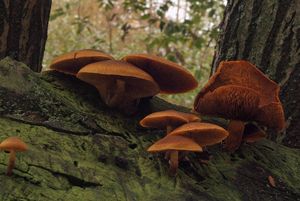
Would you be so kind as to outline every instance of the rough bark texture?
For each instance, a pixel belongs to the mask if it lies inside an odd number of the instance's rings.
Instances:
[[[287,122],[287,129],[282,141],[286,145],[291,147],[300,148],[300,137],[299,133],[300,127],[300,0],[249,0],[245,1],[241,0],[229,0],[225,12],[223,22],[221,25],[222,32],[213,65],[213,73],[221,60],[233,60],[242,59],[247,60],[253,63],[271,78],[281,85],[281,91],[280,95],[285,111]]]
[[[40,73],[42,66],[42,62],[47,34],[49,15],[50,14],[51,0],[1,0],[0,3],[0,59],[9,56],[26,64],[33,70]]]
[[[244,144],[239,151],[231,155],[220,151],[220,146],[216,146],[209,149],[213,157],[207,164],[200,164],[200,154],[188,154],[190,161],[182,161],[179,165],[178,177],[174,178],[168,176],[168,162],[164,160],[164,154],[150,154],[145,151],[153,142],[164,136],[164,131],[144,129],[139,126],[137,121],[150,112],[174,108],[182,112],[189,109],[169,104],[157,98],[142,103],[141,111],[134,117],[126,117],[116,111],[109,109],[103,105],[95,89],[71,76],[53,72],[47,72],[41,75],[34,73],[21,63],[5,58],[0,63],[0,141],[9,136],[20,136],[29,146],[29,152],[17,154],[16,167],[11,178],[5,175],[7,162],[9,154],[0,151],[0,200],[51,200],[56,201],[60,200],[111,201],[157,201],[170,200],[174,201],[225,200],[231,201],[240,200],[289,200],[293,201],[300,200],[300,151],[266,140],[252,145]],[[267,180],[270,175],[275,179],[276,187],[272,187]]]

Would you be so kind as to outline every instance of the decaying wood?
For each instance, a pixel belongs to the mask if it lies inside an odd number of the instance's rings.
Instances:
[[[219,200],[300,200],[300,151],[266,140],[249,145],[244,143],[234,155],[222,151],[219,145],[209,148],[210,159],[206,164],[200,162],[206,159],[199,154],[192,153],[187,154],[188,160],[182,160],[179,164],[179,170],[176,178],[168,176],[169,163],[164,158],[164,154],[150,154],[145,151],[151,144],[165,135],[163,131],[142,128],[137,122],[151,112],[169,109],[174,109],[187,112],[189,109],[170,104],[156,97],[147,101],[143,101],[140,111],[137,115],[128,117],[106,107],[101,101],[96,89],[71,76],[55,72],[46,72],[41,75],[34,73],[22,63],[6,58],[0,61],[0,141],[9,136],[20,136],[29,146],[29,152],[18,154],[15,168],[11,177],[6,176],[6,167],[9,154],[0,151],[0,200],[70,200],[74,201],[85,200],[159,201],[166,200],[178,201]],[[267,179],[271,174],[277,185],[273,188]],[[218,122],[211,118],[210,122]]]

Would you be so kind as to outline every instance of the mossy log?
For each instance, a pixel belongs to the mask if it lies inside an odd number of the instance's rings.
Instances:
[[[170,200],[174,201],[225,200],[231,201],[240,200],[300,200],[300,150],[291,148],[266,140],[251,145],[245,144],[234,154],[223,153],[219,145],[209,149],[213,157],[207,164],[200,163],[201,155],[192,153],[188,155],[190,161],[181,161],[177,178],[168,176],[168,162],[164,160],[163,154],[150,154],[146,152],[147,147],[164,135],[163,131],[146,129],[139,127],[138,123],[141,118],[150,112],[173,108],[183,112],[190,109],[173,105],[155,97],[142,103],[140,111],[137,115],[128,117],[104,106],[94,88],[71,76],[55,72],[46,72],[42,74],[34,73],[23,64],[7,58],[0,61],[0,124],[1,128],[0,141],[9,136],[20,136],[29,146],[29,152],[17,154],[16,166],[11,177],[6,176],[6,169],[8,154],[0,151],[0,200],[50,200],[57,201],[61,200],[108,201],[159,201]],[[269,175],[275,179],[275,187],[271,186],[268,180]]]

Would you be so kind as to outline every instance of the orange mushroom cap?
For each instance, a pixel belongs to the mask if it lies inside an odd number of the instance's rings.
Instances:
[[[232,85],[224,85],[226,86],[221,86],[211,92],[208,92],[203,98],[198,101],[196,108],[200,113],[208,115],[215,115],[221,117],[230,119],[246,121],[253,120],[258,112],[259,102],[259,94],[252,89],[240,86]]]
[[[172,151],[170,150],[179,151],[187,151],[200,152],[202,151],[202,147],[193,140],[189,138],[181,136],[171,136],[167,135],[167,136],[161,139],[151,146],[149,147],[147,151],[149,152],[153,152]]]
[[[8,137],[8,138],[1,142],[0,146],[0,150],[10,151],[12,150],[20,152],[27,151],[28,149],[28,147],[20,138],[16,137]]]
[[[208,123],[196,122],[192,122],[183,125],[177,128],[170,133],[168,134],[171,136],[183,136],[188,137],[195,140],[200,146],[205,146],[212,145],[218,143],[219,143],[223,140],[228,136],[228,132],[226,130],[219,126],[214,124]]]
[[[279,99],[279,86],[274,82],[268,78],[252,64],[246,61],[222,61],[219,66],[216,73],[213,75],[205,86],[198,94],[195,100],[194,105],[195,110],[202,114],[217,115],[224,118],[244,120],[251,120],[260,122],[267,126],[282,130],[284,127],[284,114],[282,105]],[[228,102],[227,109],[224,109],[224,106],[215,108],[213,105],[217,106],[216,102]],[[274,114],[270,109],[274,110]]]
[[[158,84],[162,93],[181,93],[186,92],[193,89],[197,87],[198,83],[197,82],[191,73],[181,66],[175,63],[160,57],[152,55],[144,54],[134,54],[128,55],[121,59],[124,60],[140,68],[151,75]]]
[[[173,110],[164,110],[166,111],[162,111],[151,113],[153,114],[148,115],[141,120],[140,123],[143,127],[158,128],[166,128],[166,126],[170,125],[174,127],[176,127],[188,122],[191,120],[193,121],[200,120],[200,118],[198,116],[191,114],[180,112]]]
[[[116,87],[116,81],[118,80],[124,82],[125,84],[123,100],[134,100],[143,97],[153,96],[159,92],[159,88],[157,84],[149,74],[138,68],[124,61],[106,60],[107,61],[98,62],[90,64],[81,69],[77,74],[77,78],[78,78],[96,87],[104,101],[109,99],[108,95],[109,96],[114,93],[114,87]]]
[[[75,75],[76,75],[79,70],[84,66],[91,63],[107,60],[111,60],[115,59],[113,57],[98,50],[85,49],[83,50],[79,50],[66,53],[55,58],[53,60],[50,65],[50,69],[51,69],[68,74]]]

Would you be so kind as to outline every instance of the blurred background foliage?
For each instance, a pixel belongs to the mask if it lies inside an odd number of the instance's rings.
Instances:
[[[196,78],[199,82],[199,87],[193,91],[184,94],[170,95],[159,95],[169,101],[178,104],[192,107],[193,101],[196,94],[208,79],[221,19],[225,4],[224,0],[61,0],[59,1],[53,1],[48,31],[48,38],[44,58],[43,69],[46,70],[52,59],[56,56],[70,51],[82,49],[96,49],[101,50],[112,55],[118,59],[128,54],[137,53],[146,53],[155,54],[173,61],[187,68]]]

